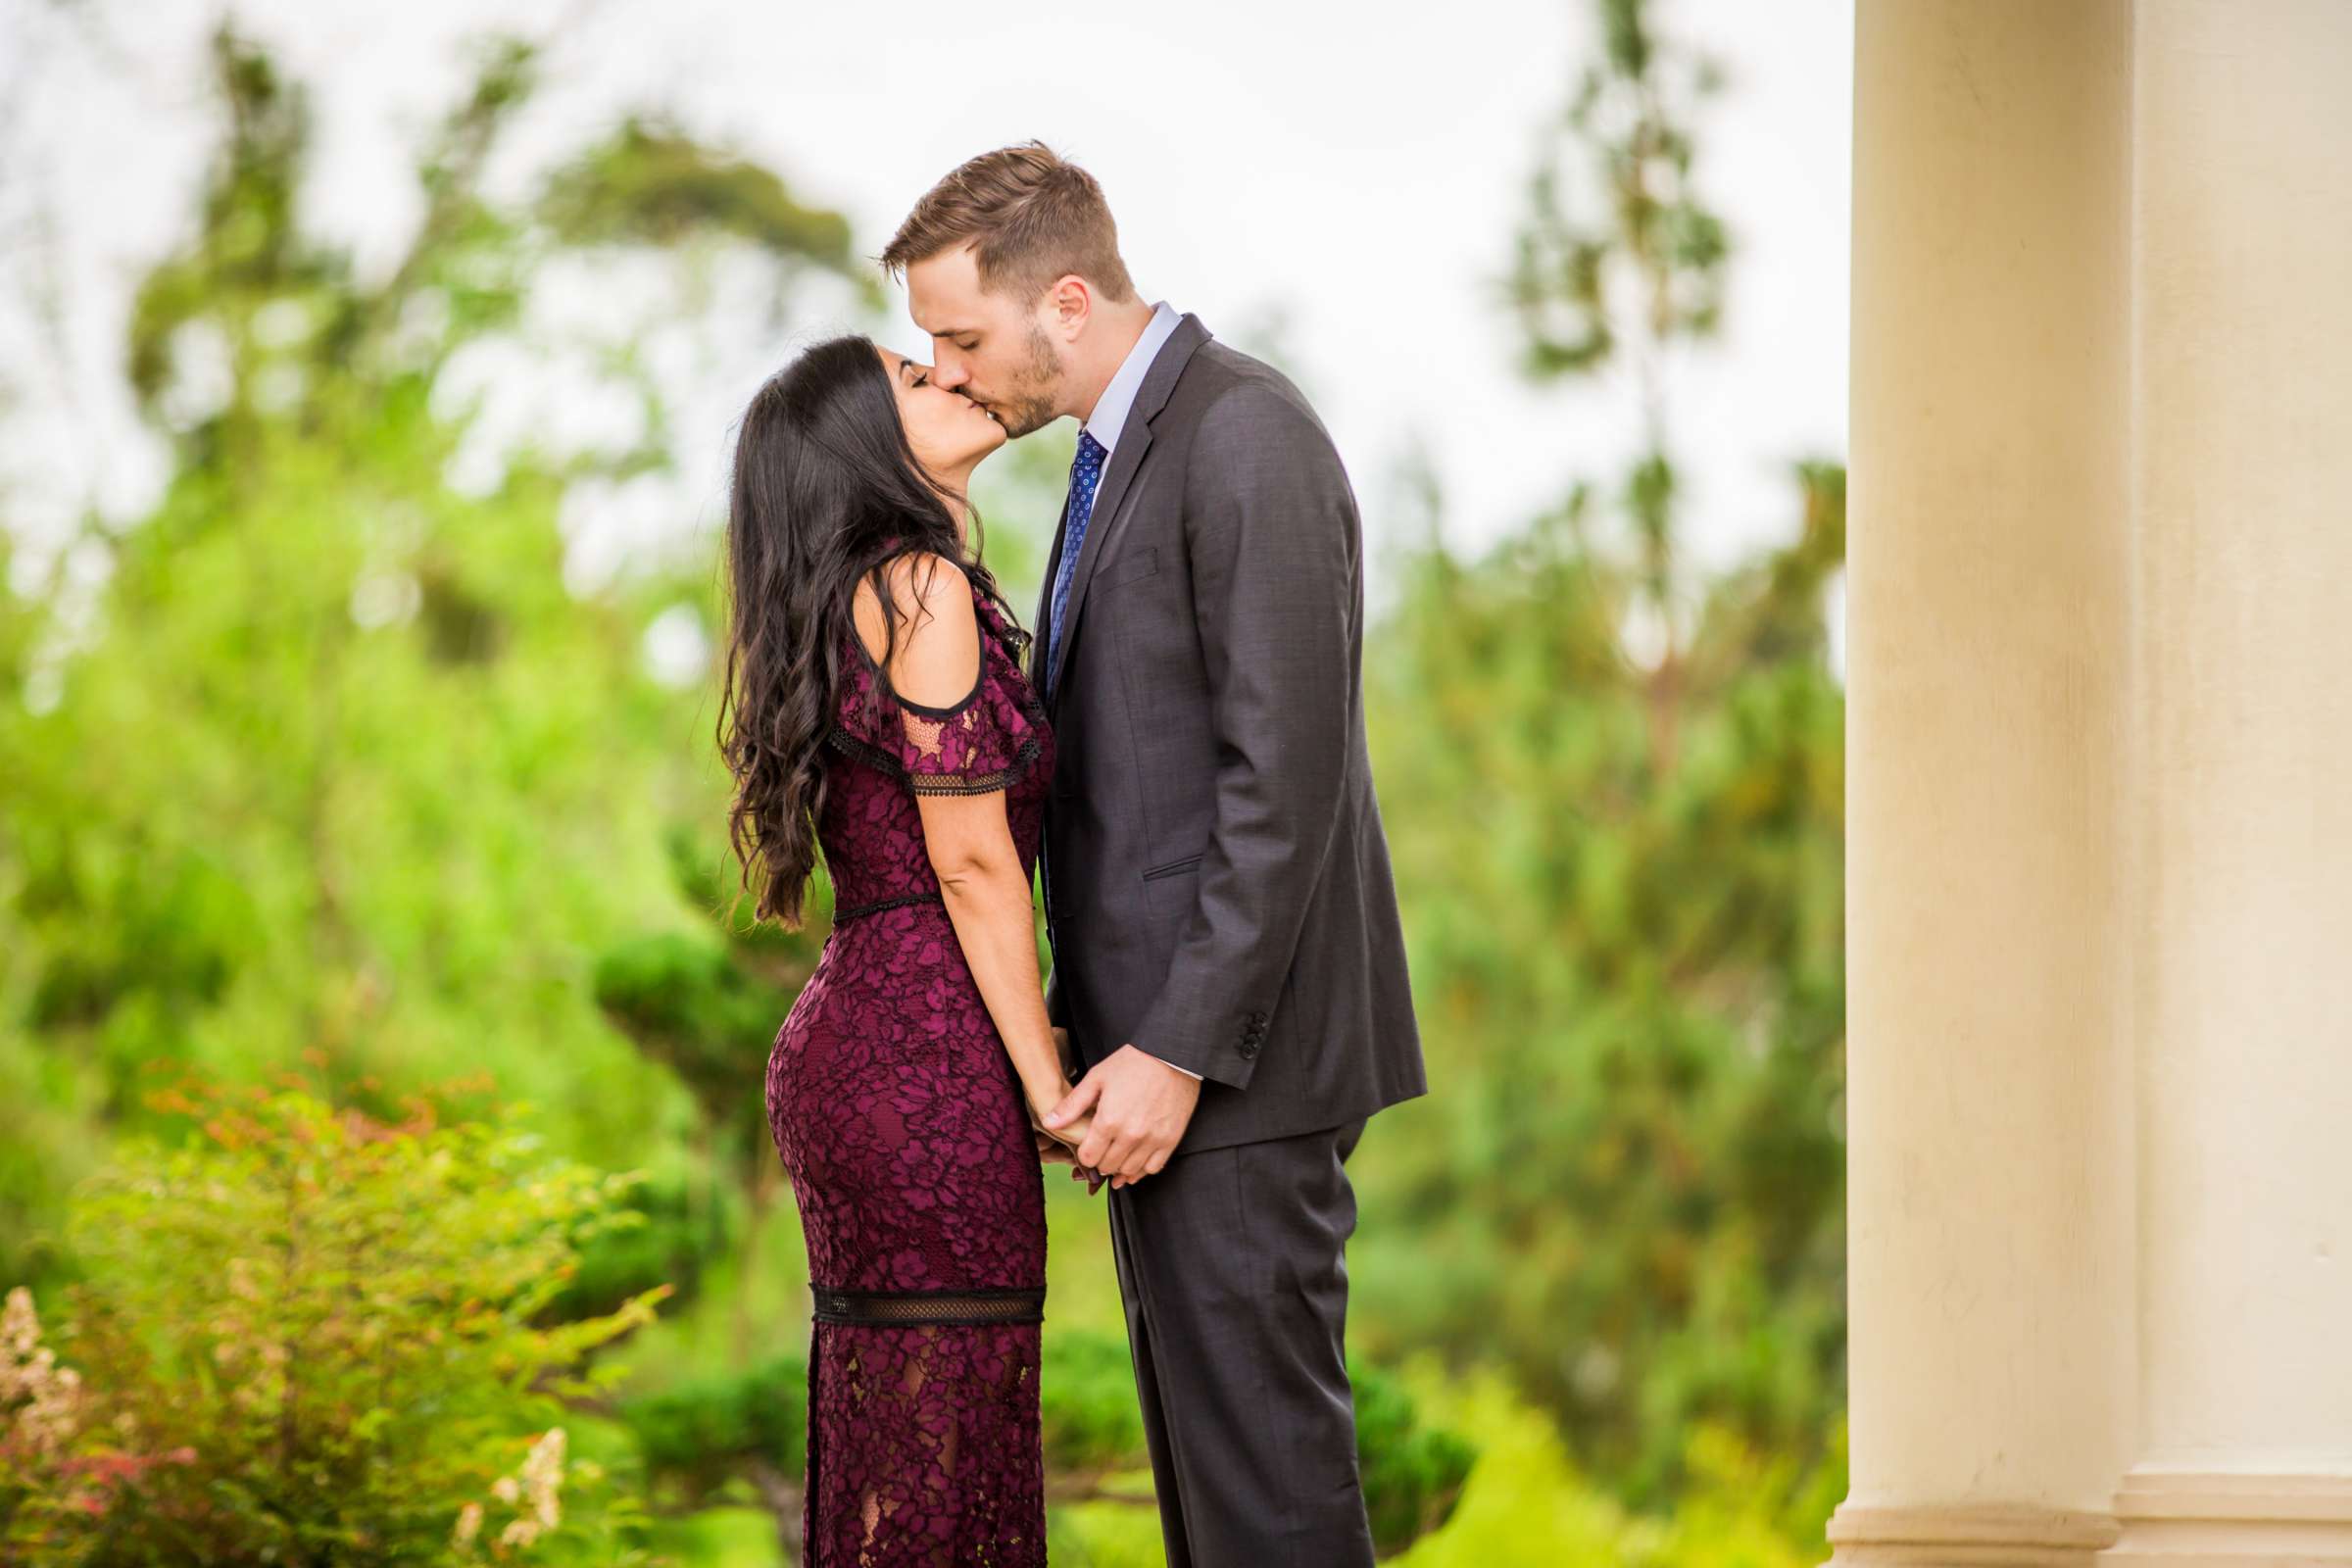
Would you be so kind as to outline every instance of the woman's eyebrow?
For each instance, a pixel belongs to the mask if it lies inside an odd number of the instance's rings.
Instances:
[[[911,369],[913,362],[909,359],[902,357],[899,362],[899,371],[902,375]]]

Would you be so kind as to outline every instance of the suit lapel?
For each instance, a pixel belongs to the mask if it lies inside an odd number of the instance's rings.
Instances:
[[[1055,629],[1051,655],[1053,706],[1058,708],[1068,651],[1074,641],[1091,575],[1152,440],[1151,420],[1162,411],[1192,355],[1210,334],[1189,312],[1160,349],[1143,382],[1100,485],[1076,563],[1062,624]],[[1058,554],[1047,580],[1049,599],[1054,571],[1058,571]]]

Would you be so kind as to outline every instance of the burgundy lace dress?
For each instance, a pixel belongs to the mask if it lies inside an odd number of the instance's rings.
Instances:
[[[1024,873],[1035,867],[1054,741],[1018,660],[1022,641],[975,586],[982,659],[974,690],[952,708],[899,701],[854,632],[844,655],[818,836],[836,892],[834,922],[815,970],[779,1030],[765,1072],[766,1112],[803,1217],[814,1304],[804,1526],[808,1568],[1023,1568],[1046,1563],[1038,1365],[1046,1253],[1043,1177],[1019,1082],[964,958],[927,858],[916,795],[1003,792]],[[883,717],[868,716],[868,695],[879,696]]]

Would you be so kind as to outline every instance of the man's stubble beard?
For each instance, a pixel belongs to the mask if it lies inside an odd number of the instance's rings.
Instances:
[[[1061,359],[1048,335],[1033,320],[1028,326],[1028,360],[1015,378],[1014,399],[1001,416],[1010,439],[1027,436],[1059,416],[1053,394],[1062,378],[1063,368]]]

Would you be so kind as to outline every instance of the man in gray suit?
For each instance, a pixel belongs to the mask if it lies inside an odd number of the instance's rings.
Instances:
[[[1346,1245],[1356,1217],[1345,1162],[1373,1111],[1427,1091],[1388,855],[1369,769],[1361,692],[1363,595],[1361,518],[1337,452],[1308,403],[1279,371],[1215,340],[1197,318],[1142,302],[1130,281],[1101,189],[1086,172],[1034,142],[970,160],[918,202],[882,257],[935,346],[934,383],[973,398],[1016,438],[1066,415],[1082,421],[1077,458],[1037,617],[1032,673],[1058,739],[1042,857],[1052,966],[1047,1004],[1085,1074],[1047,1125],[1094,1117],[1075,1161],[1108,1179],[1113,1242],[1169,1561],[1174,1568],[1358,1568],[1371,1562],[1345,1358]]]

